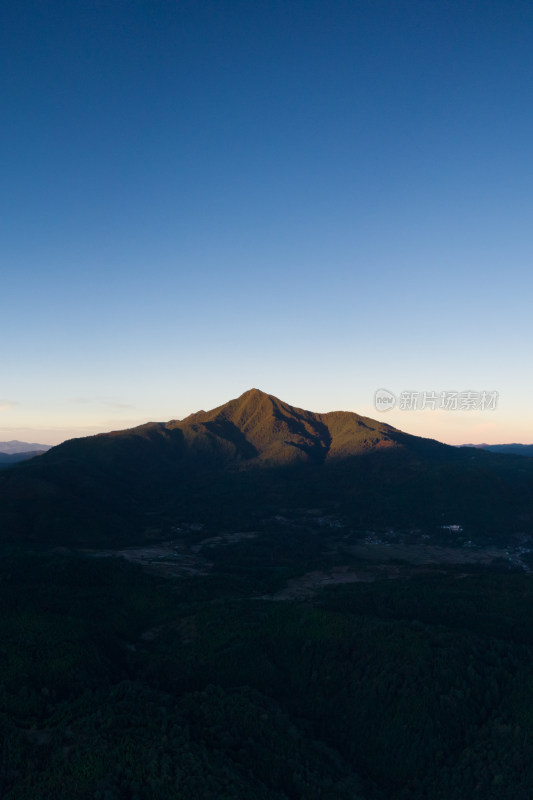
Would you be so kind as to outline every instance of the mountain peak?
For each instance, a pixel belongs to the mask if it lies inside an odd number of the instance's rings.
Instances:
[[[262,399],[267,398],[277,400],[274,396],[259,389],[255,388],[251,388],[239,396],[236,400],[245,400]]]
[[[282,465],[301,463],[313,463],[317,464],[383,449],[403,448],[409,440],[416,448],[416,437],[410,437],[383,423],[362,417],[352,412],[316,413],[292,406],[276,397],[253,387],[234,399],[209,411],[198,412],[168,427],[180,427],[189,446],[196,452],[204,454],[215,450],[235,466]]]

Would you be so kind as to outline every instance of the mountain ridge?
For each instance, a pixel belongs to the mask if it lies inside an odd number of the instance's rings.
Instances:
[[[498,444],[489,444],[484,443],[480,444],[471,444],[459,445],[462,447],[470,447],[496,453],[507,454],[514,454],[529,457],[533,457],[533,444],[516,443]]]
[[[18,440],[9,440],[11,441],[0,442],[0,453],[2,453],[10,455],[22,453],[29,453],[44,452],[50,449],[53,446],[44,444],[23,442]]]
[[[417,442],[433,443],[440,447],[448,447],[431,439],[424,439],[406,434],[387,424],[347,411],[336,411],[319,413],[293,406],[274,396],[253,388],[236,398],[209,411],[196,412],[179,421],[167,422],[166,427],[172,430],[183,430],[188,440],[192,432],[199,434],[201,429],[228,441],[241,444],[240,454],[251,461],[275,464],[311,459],[319,463],[338,457],[344,458],[387,447],[400,447]]]
[[[44,451],[27,452],[25,451],[8,454],[0,451],[0,469],[5,469],[36,457],[42,454]]]
[[[257,525],[281,508],[319,507],[343,510],[358,526],[393,525],[420,526],[470,521],[478,526],[529,525],[533,518],[533,472],[527,459],[470,448],[459,448],[408,434],[376,420],[346,411],[316,413],[295,407],[255,388],[209,411],[198,411],[181,420],[146,423],[135,428],[68,440],[36,458],[0,473],[0,538],[56,542],[136,541],[163,536],[184,519],[205,521],[214,528]]]

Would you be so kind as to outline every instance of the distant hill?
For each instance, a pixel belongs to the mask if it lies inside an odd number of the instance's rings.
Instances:
[[[324,508],[343,514],[356,526],[396,525],[410,526],[468,523],[493,532],[533,526],[533,472],[529,460],[445,445],[434,440],[408,435],[389,425],[349,412],[314,413],[292,406],[255,388],[211,411],[199,411],[182,420],[142,425],[136,428],[68,441],[32,460],[0,473],[0,530],[4,538],[27,538],[38,541],[75,542],[143,541],[167,536],[182,520],[201,521],[215,528],[254,525],[285,508]]]
[[[26,461],[40,455],[44,451],[33,451],[8,454],[0,451],[0,469],[2,469],[13,466],[21,462]]]
[[[17,440],[13,440],[6,442],[0,442],[0,469],[11,467],[23,461],[26,461],[51,449],[51,445],[46,445],[34,443],[28,443]]]
[[[506,453],[531,457],[533,457],[533,444],[527,444],[511,443],[509,444],[498,444],[494,445],[486,444],[474,444],[462,445],[462,447],[473,447],[486,450],[497,453]]]
[[[0,453],[9,454],[44,452],[51,449],[51,445],[24,442],[17,440],[12,440],[5,442],[0,442]]]

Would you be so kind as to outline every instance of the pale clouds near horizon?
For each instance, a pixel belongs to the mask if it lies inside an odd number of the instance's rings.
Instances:
[[[116,430],[127,429],[144,423],[149,420],[140,418],[126,419],[109,419],[90,425],[48,425],[28,427],[24,426],[0,426],[0,440],[6,440],[17,439],[21,441],[37,440],[42,444],[56,445],[71,438],[85,437]]]
[[[20,404],[15,401],[0,400],[0,412],[8,411]]]
[[[134,409],[136,405],[130,403],[115,401],[103,398],[81,397],[71,398],[69,402],[73,404],[86,405],[92,405],[103,406],[116,409]]]

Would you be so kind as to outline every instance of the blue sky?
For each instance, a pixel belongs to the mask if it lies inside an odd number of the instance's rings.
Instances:
[[[533,281],[532,193],[533,179],[533,5],[528,2],[379,2],[121,2],[19,2],[3,7],[0,40],[3,175],[0,198],[2,347],[0,397],[0,438],[56,443],[67,437],[173,418],[218,405],[254,386],[317,412],[343,408],[383,419],[407,431],[451,442],[533,442],[533,380],[531,376]],[[375,411],[373,393],[381,387],[394,391],[499,391],[496,411]]]

